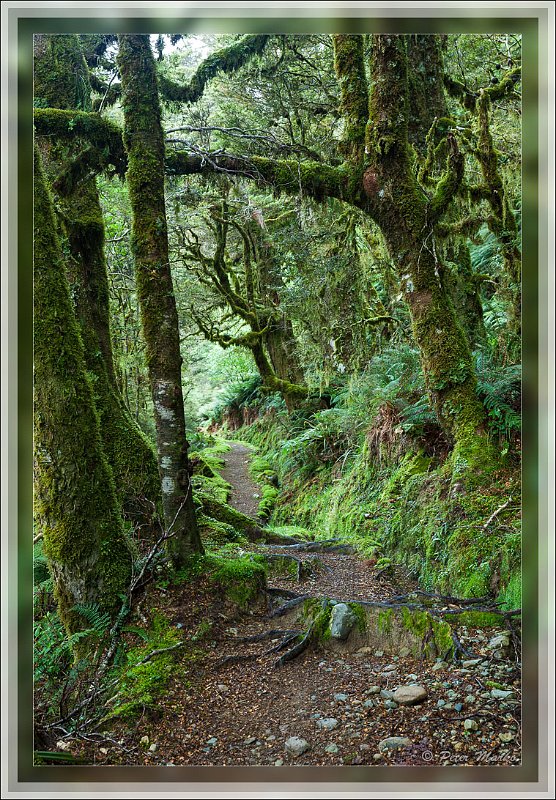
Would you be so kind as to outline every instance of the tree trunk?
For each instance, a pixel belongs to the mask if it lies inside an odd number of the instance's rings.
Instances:
[[[392,259],[396,266],[411,314],[414,338],[420,351],[422,368],[430,399],[443,428],[454,443],[453,464],[455,474],[489,468],[494,460],[494,453],[487,436],[485,411],[476,393],[476,378],[469,344],[458,320],[448,293],[442,282],[444,267],[440,261],[433,226],[445,213],[463,173],[462,157],[452,141],[445,175],[438,183],[434,197],[429,200],[416,181],[412,168],[408,144],[408,122],[409,112],[406,41],[403,35],[378,35],[373,37],[371,63],[372,85],[367,145],[372,164],[364,172],[363,184],[369,201],[370,212],[381,228]]]
[[[410,142],[423,160],[427,155],[427,137],[434,122],[449,117],[444,86],[444,75],[443,46],[446,35],[436,35],[418,34],[407,37],[409,96],[410,115],[409,113],[408,136]],[[469,249],[461,233],[458,240],[450,241],[446,249],[447,259],[454,266],[446,269],[443,277],[445,285],[450,294],[454,307],[472,348],[486,339],[482,306],[477,284],[474,280]],[[447,213],[446,219],[453,218],[454,214]],[[436,139],[430,146],[437,145]]]
[[[86,371],[83,347],[73,310],[57,237],[53,212],[39,155],[36,150],[34,188],[34,368],[35,517],[37,526],[44,536],[44,548],[54,580],[60,615],[68,631],[73,632],[83,628],[83,622],[74,606],[94,602],[104,609],[113,610],[121,593],[126,592],[131,571],[132,557],[125,538],[111,470],[103,452],[98,420]]]
[[[179,567],[190,554],[203,551],[197,525],[189,475],[181,377],[182,358],[180,352],[178,319],[169,261],[164,189],[164,146],[154,60],[147,35],[121,35],[119,39],[119,64],[122,86],[122,104],[124,111],[124,141],[128,155],[127,181],[133,216],[133,244],[137,288],[157,433],[158,463],[161,476],[164,514],[167,530],[176,534],[168,542],[173,563]]]
[[[87,369],[96,377],[93,383],[94,400],[99,413],[101,434],[106,455],[113,471],[117,492],[122,501],[124,513],[130,518],[151,521],[160,498],[160,482],[153,448],[126,409],[116,383],[109,320],[109,295],[104,246],[104,226],[95,177],[89,177],[72,187],[69,194],[59,197],[58,205],[69,248],[69,257],[66,264],[83,342]],[[77,35],[59,35],[36,35],[34,39],[34,85],[35,103],[46,104],[51,108],[91,110],[89,74]],[[38,140],[47,174],[54,180],[68,161],[84,149],[78,143],[69,146],[46,138]]]

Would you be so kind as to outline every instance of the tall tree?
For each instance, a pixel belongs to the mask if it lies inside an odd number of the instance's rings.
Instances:
[[[37,139],[45,167],[52,183],[59,187],[57,199],[58,218],[67,242],[65,261],[84,347],[87,368],[94,376],[93,389],[104,449],[113,471],[117,491],[127,515],[136,518],[152,517],[160,496],[160,482],[153,448],[132,418],[117,388],[114,368],[109,317],[109,294],[104,248],[104,226],[95,177],[87,172],[79,178],[57,182],[69,163],[86,157],[92,146],[78,136],[70,142],[38,135]],[[91,111],[91,89],[88,70],[77,35],[55,35],[41,34],[34,37],[34,83],[35,105],[57,109]]]
[[[54,580],[60,615],[68,631],[72,632],[84,627],[76,606],[94,602],[104,609],[113,610],[121,593],[126,592],[131,571],[132,557],[124,532],[111,469],[103,452],[97,415],[87,374],[82,341],[73,310],[57,235],[51,201],[39,154],[36,149],[34,179],[34,376],[35,517],[37,527],[44,537],[44,549]]]
[[[128,156],[127,182],[133,216],[133,245],[137,288],[157,433],[158,464],[161,477],[164,514],[167,531],[174,534],[169,541],[169,549],[174,563],[179,567],[190,554],[203,550],[197,525],[189,475],[181,377],[181,358],[178,320],[170,267],[164,189],[164,145],[154,58],[147,35],[120,35],[118,61],[121,76],[124,117],[124,140]]]

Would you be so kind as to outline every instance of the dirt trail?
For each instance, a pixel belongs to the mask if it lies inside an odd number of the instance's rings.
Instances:
[[[229,503],[235,509],[249,516],[256,518],[260,496],[260,488],[254,483],[249,474],[248,469],[252,449],[241,444],[233,442],[227,442],[231,448],[229,452],[222,455],[225,465],[221,472],[222,476],[232,487]]]
[[[281,667],[275,664],[282,651],[268,652],[283,640],[288,629],[301,627],[291,618],[269,616],[270,607],[260,606],[230,618],[229,608],[215,599],[213,589],[191,582],[168,594],[160,607],[171,623],[191,634],[202,621],[209,631],[198,643],[204,652],[200,661],[180,675],[178,665],[154,717],[145,714],[136,726],[120,733],[130,755],[111,749],[97,763],[193,766],[366,765],[370,767],[398,764],[429,766],[435,764],[471,765],[484,763],[511,764],[519,763],[519,675],[514,661],[494,660],[487,647],[490,634],[467,630],[461,637],[480,661],[467,667],[450,663],[433,670],[433,664],[401,654],[388,654],[368,647],[345,653],[310,648]],[[385,600],[399,588],[374,577],[370,568],[355,555],[315,554],[313,572],[298,582],[292,576],[270,577],[269,586],[315,596]],[[245,513],[256,514],[258,488],[247,473],[250,450],[233,442],[225,458],[224,478],[233,485],[232,505]],[[426,686],[428,698],[418,706],[397,706],[388,692],[412,682]],[[413,744],[400,750],[382,751],[378,743],[389,737],[407,737]],[[309,748],[299,757],[286,752],[285,745],[290,736],[305,739]],[[493,680],[511,690],[505,699],[493,699],[488,685]],[[265,552],[282,553],[285,548],[271,545]],[[137,746],[143,736],[155,750]],[[465,719],[478,726],[465,729]],[[222,663],[229,655],[240,660]],[[244,641],[249,637],[259,637],[258,641]],[[302,555],[304,561],[314,556]]]

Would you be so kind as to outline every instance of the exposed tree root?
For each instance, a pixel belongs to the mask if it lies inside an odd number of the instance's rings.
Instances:
[[[271,618],[282,616],[289,611],[298,606],[306,600],[309,599],[310,595],[300,595],[302,596],[295,597],[291,599],[284,604],[273,611],[269,615],[270,619]]]
[[[279,635],[287,636],[291,634],[297,635],[301,631],[291,629],[287,630],[277,629],[272,629],[259,634],[239,638],[239,639],[234,640],[241,643],[253,643],[273,638]]]
[[[290,544],[283,544],[284,547],[297,552],[335,553],[338,554],[352,555],[356,552],[355,548],[351,545],[345,543],[338,539],[331,539],[312,542],[305,542]]]

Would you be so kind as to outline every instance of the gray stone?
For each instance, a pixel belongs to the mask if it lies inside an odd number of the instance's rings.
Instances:
[[[332,609],[330,625],[330,633],[331,637],[340,640],[345,640],[348,636],[355,624],[357,620],[356,616],[346,603],[337,603]]]
[[[326,718],[317,720],[317,727],[324,730],[332,730],[338,726],[338,721],[334,718]]]
[[[443,670],[448,668],[448,664],[444,661],[440,661],[435,663],[432,667],[432,671],[438,671]]]
[[[504,632],[493,636],[488,643],[487,648],[490,650],[498,650],[502,649],[509,648],[510,644],[510,638],[508,633]]]
[[[325,747],[325,752],[330,753],[336,753],[340,752],[338,747],[335,743],[331,743]]]
[[[384,706],[388,709],[392,710],[398,708],[398,704],[394,701],[389,699],[384,701]]]
[[[284,763],[283,759],[279,758],[274,762],[274,766],[279,767],[283,765]]]
[[[512,741],[515,737],[513,733],[509,732],[502,732],[498,734],[498,736],[499,740],[504,743],[508,743]]]
[[[461,703],[457,703],[454,705],[454,709],[458,712],[460,712],[463,708],[463,704]]]
[[[381,691],[380,686],[374,685],[370,687],[369,688],[367,691],[368,694],[377,694]]]
[[[394,693],[392,699],[400,705],[414,705],[423,701],[427,698],[428,693],[425,687],[420,685],[414,684],[415,685],[400,686]]]
[[[217,686],[217,690],[223,693],[225,693],[229,691],[229,686],[228,686],[224,684],[218,684]]]
[[[409,738],[403,737],[389,737],[381,741],[380,741],[378,746],[379,750],[383,752],[389,750],[401,749],[405,747],[411,746],[412,742]]]
[[[483,659],[479,658],[476,659],[472,659],[464,661],[463,662],[462,664],[464,668],[468,668],[476,666],[483,663]]]
[[[391,691],[387,690],[382,689],[384,690],[380,690],[380,695],[383,699],[392,700],[395,694]]]
[[[371,699],[367,699],[369,700],[364,701],[363,706],[365,708],[371,708],[375,705],[373,700]]]
[[[256,737],[249,737],[245,739],[243,743],[246,745],[250,745],[255,743],[257,741]]]
[[[341,702],[345,702],[348,698],[347,694],[341,693],[336,693],[334,696],[334,700]]]
[[[465,702],[469,704],[470,704],[474,703],[476,699],[475,696],[476,695],[470,694],[465,697]]]
[[[467,731],[477,731],[478,729],[478,725],[476,721],[472,719],[466,719],[464,722],[464,729]]]
[[[218,739],[216,737],[212,737],[207,740],[206,744],[210,745],[214,745],[217,743]]]
[[[310,747],[309,743],[304,739],[294,736],[287,739],[285,743],[285,750],[292,755],[296,757],[300,756],[307,751]]]
[[[492,689],[490,694],[493,699],[497,699],[502,700],[510,697],[513,695],[513,691],[508,691],[496,689]]]

